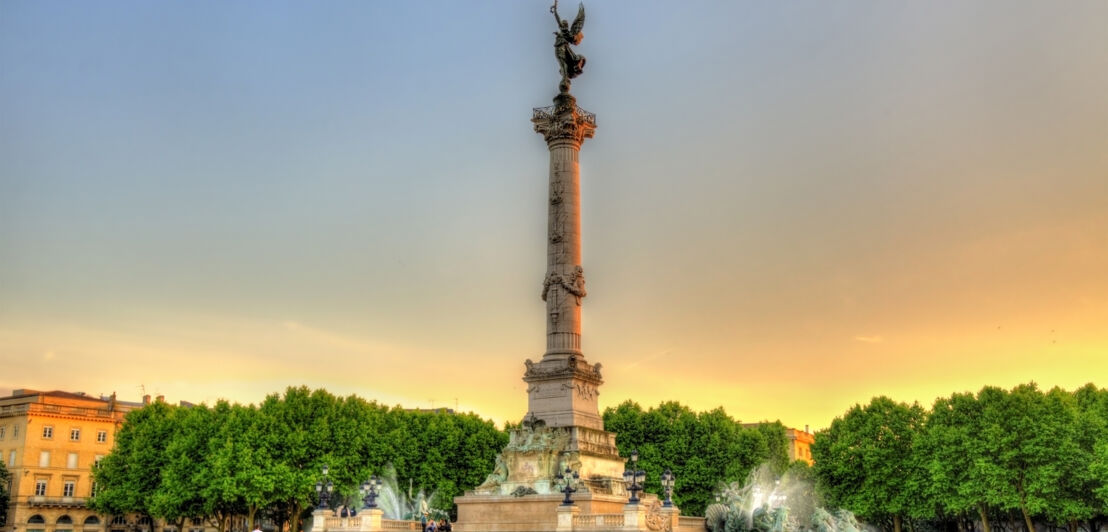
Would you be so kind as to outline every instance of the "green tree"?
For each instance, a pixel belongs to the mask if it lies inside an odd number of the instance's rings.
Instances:
[[[8,506],[10,499],[10,494],[8,490],[8,487],[11,477],[4,464],[0,461],[0,526],[6,525]]]
[[[1051,522],[1065,525],[1070,532],[1076,532],[1080,523],[1092,518],[1097,514],[1095,497],[1093,493],[1097,478],[1092,477],[1088,465],[1092,461],[1097,427],[1088,423],[1091,419],[1083,418],[1074,394],[1055,387],[1041,397],[1043,411],[1039,418],[1043,428],[1038,429],[1054,442],[1054,452],[1043,453],[1039,467],[1040,472],[1033,477],[1037,483],[1030,488],[1045,500],[1044,511],[1045,517]]]
[[[325,390],[312,391],[305,387],[289,387],[283,396],[272,394],[259,406],[260,415],[266,418],[263,422],[274,431],[267,433],[267,445],[272,449],[273,465],[281,468],[283,474],[277,479],[275,487],[275,500],[282,501],[289,514],[291,532],[300,532],[301,518],[312,508],[315,497],[314,484],[321,479],[322,466],[329,463],[332,439],[331,425],[337,399]],[[336,467],[335,476],[342,474]],[[341,483],[336,482],[341,490]]]
[[[960,532],[964,530],[966,521],[975,514],[979,517],[986,532],[991,532],[988,507],[981,488],[974,484],[971,472],[983,452],[979,439],[981,413],[977,400],[972,393],[961,393],[937,400],[927,418],[919,446],[921,464],[924,469],[927,481],[924,488],[927,499],[935,504],[940,515],[944,514],[954,519]]]
[[[1064,410],[1054,412],[1063,415],[1062,419],[1053,418],[1043,394],[1034,383],[1019,385],[1009,392],[991,387],[984,388],[977,396],[981,405],[983,426],[979,436],[984,449],[983,457],[972,471],[983,488],[988,502],[1003,510],[1019,510],[1025,530],[1034,530],[1033,516],[1044,514],[1053,499],[1060,496],[1058,490],[1067,467],[1059,464],[1060,454],[1074,454],[1073,437],[1067,437],[1067,421]]]
[[[1077,444],[1085,458],[1085,472],[1080,476],[1082,485],[1076,487],[1077,495],[1083,503],[1093,510],[1093,515],[1087,518],[1086,530],[1098,530],[1108,514],[1108,389],[1098,388],[1090,383],[1072,392],[1077,411]],[[1072,531],[1073,523],[1069,523]]]
[[[605,410],[603,416],[605,428],[617,434],[617,445],[621,456],[629,456],[633,449],[640,452],[639,467],[647,473],[646,491],[660,493],[660,474],[668,468],[676,474],[673,501],[688,515],[702,514],[721,482],[746,478],[749,473],[760,464],[769,462],[775,465],[777,474],[784,472],[787,462],[787,440],[781,423],[764,423],[751,428],[745,428],[720,408],[698,414],[676,402],[664,402],[646,412],[636,403],[629,401]]]
[[[882,396],[875,398],[865,407],[856,404],[843,417],[834,419],[830,428],[816,434],[812,449],[816,474],[833,504],[849,509],[861,517],[872,522],[891,521],[893,530],[901,532],[903,518],[911,512],[920,494],[908,480],[920,474],[913,467],[916,462],[911,457],[924,420],[924,411],[918,404],[906,405]]]
[[[153,499],[149,495],[157,492],[161,483],[162,473],[168,463],[168,456],[165,451],[176,433],[176,427],[173,421],[176,408],[159,401],[128,413],[116,437],[113,450],[92,468],[93,479],[97,487],[96,493],[89,501],[90,507],[102,514],[115,515],[133,512],[153,516],[154,512],[150,505]]]
[[[202,472],[206,466],[208,442],[215,425],[211,412],[205,405],[179,409],[174,419],[177,429],[166,448],[166,465],[162,473],[162,482],[151,497],[150,508],[152,513],[175,525],[177,530],[184,530],[185,520],[194,517],[209,518],[202,492]]]

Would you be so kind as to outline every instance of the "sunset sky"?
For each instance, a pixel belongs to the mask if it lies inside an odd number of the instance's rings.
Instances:
[[[498,421],[519,420],[527,410],[522,361],[543,353],[547,149],[529,121],[532,107],[549,105],[558,80],[549,3],[533,1],[217,2],[68,2],[8,0],[0,3],[0,393],[29,388],[206,402],[224,398],[249,404],[298,384],[410,407],[457,407]],[[936,397],[989,385],[1108,386],[1108,1],[867,2],[759,2],[589,1],[581,52],[588,63],[572,87],[580,105],[597,114],[598,131],[581,149],[585,272],[583,351],[604,368],[601,409],[632,398],[647,407],[673,399],[700,411],[721,406],[741,421],[776,420],[814,430],[877,394],[929,407]],[[565,2],[560,12],[572,18],[577,3]]]

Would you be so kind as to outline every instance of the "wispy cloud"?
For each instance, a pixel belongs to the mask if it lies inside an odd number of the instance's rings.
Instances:
[[[865,343],[879,343],[883,342],[883,337],[876,335],[865,336],[865,335],[854,336],[854,340]]]

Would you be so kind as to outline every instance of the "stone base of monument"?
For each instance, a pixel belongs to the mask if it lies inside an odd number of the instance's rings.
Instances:
[[[457,532],[705,532],[705,519],[697,517],[692,518],[682,517],[677,507],[664,507],[655,495],[646,494],[638,504],[628,504],[626,498],[607,495],[586,494],[574,497],[572,506],[562,506],[563,495],[528,495],[520,497],[510,497],[469,494],[455,499],[458,510],[458,520],[454,527]]]
[[[627,501],[626,497],[620,496],[589,494],[578,494],[573,497],[574,506],[566,507],[561,506],[565,495],[557,494],[513,496],[468,494],[454,499],[459,516],[453,530],[460,532],[556,532],[560,530],[572,530],[573,518],[559,526],[559,510],[572,511],[578,519],[581,515],[599,515],[610,516],[608,522],[614,524],[615,518],[621,518]],[[564,515],[561,520],[566,521]]]
[[[644,494],[638,504],[628,504],[628,494],[623,481],[624,460],[615,451],[615,434],[606,431],[585,427],[550,427],[530,414],[519,428],[512,430],[510,442],[497,458],[494,471],[483,484],[454,500],[458,517],[453,530],[462,532],[703,532],[703,519],[680,518],[678,508],[663,506],[655,494]],[[568,469],[578,473],[580,478],[570,506],[562,506],[565,496],[560,490],[564,485],[557,475]]]

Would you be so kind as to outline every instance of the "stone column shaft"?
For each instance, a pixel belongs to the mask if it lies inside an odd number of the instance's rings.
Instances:
[[[549,181],[550,194],[548,228],[547,279],[574,280],[583,272],[581,254],[580,181],[578,156],[580,144],[571,139],[557,139],[550,142]],[[547,304],[547,336],[546,355],[581,354],[581,302],[583,295],[574,294],[564,287],[548,291]],[[584,285],[570,281],[571,285]]]
[[[549,193],[547,271],[543,286],[543,298],[546,302],[547,316],[547,343],[544,358],[562,359],[581,354],[581,304],[586,294],[581,251],[580,174],[578,155],[584,139],[592,137],[595,129],[595,116],[577,107],[574,98],[566,93],[556,97],[554,107],[536,109],[532,120],[536,131],[544,135],[549,151]]]

